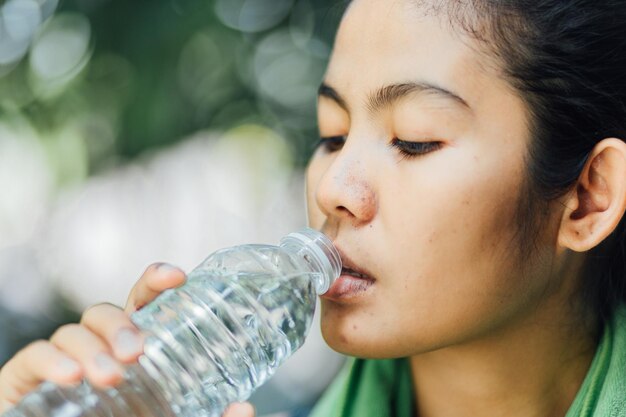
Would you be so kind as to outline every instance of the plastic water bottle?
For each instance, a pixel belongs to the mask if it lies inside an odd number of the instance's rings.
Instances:
[[[243,245],[216,251],[189,274],[187,282],[179,288],[168,290],[130,317],[145,335],[144,352],[137,363],[126,368],[123,381],[115,387],[104,390],[97,389],[84,382],[76,387],[61,387],[51,383],[45,383],[2,416],[9,417],[220,417],[230,402],[247,400],[252,392],[270,377],[281,363],[301,346],[308,332],[314,312],[317,294],[322,294],[341,273],[341,258],[327,237],[313,229],[305,229],[282,238],[280,246],[260,245]]]

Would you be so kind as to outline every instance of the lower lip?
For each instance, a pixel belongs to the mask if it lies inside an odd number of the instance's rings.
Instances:
[[[359,297],[365,294],[370,287],[374,284],[374,280],[370,279],[358,278],[351,275],[344,274],[337,278],[326,293],[320,296],[322,298],[337,301],[344,301],[353,298]]]

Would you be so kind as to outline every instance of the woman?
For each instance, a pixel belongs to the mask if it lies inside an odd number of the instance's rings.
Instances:
[[[626,196],[626,53],[626,1],[568,0],[381,1],[353,0],[343,19],[319,99],[320,144],[307,169],[307,193],[310,224],[329,235],[343,254],[345,273],[322,299],[322,330],[330,347],[361,359],[354,360],[321,401],[313,416],[609,416],[626,416],[626,278],[624,253]],[[69,383],[84,375],[98,386],[119,381],[121,363],[134,362],[142,346],[126,314],[185,279],[182,271],[157,264],[149,268],[133,289],[125,311],[104,304],[87,310],[80,325],[62,327],[49,342],[38,342],[24,349],[1,370],[0,383],[4,404],[12,404],[43,379]],[[227,415],[252,415],[246,405],[231,409]]]

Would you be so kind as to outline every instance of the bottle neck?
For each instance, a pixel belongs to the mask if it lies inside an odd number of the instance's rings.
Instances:
[[[341,273],[341,261],[339,253],[327,236],[315,230],[307,228],[290,234],[284,237],[280,243],[280,247],[305,262],[315,274],[314,279],[314,283],[316,291],[319,295],[324,294]]]

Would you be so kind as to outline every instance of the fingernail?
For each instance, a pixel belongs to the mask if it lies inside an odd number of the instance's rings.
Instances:
[[[132,329],[125,328],[120,330],[117,334],[115,344],[117,350],[119,354],[125,357],[133,357],[141,354],[143,350],[142,341],[139,335]]]
[[[181,269],[177,267],[168,263],[163,263],[158,266],[158,270],[162,272],[170,272],[175,270],[179,270]]]
[[[59,369],[62,374],[70,376],[75,374],[79,372],[81,368],[78,362],[68,358],[64,358],[59,361],[58,366]]]
[[[105,353],[99,353],[94,359],[96,366],[103,372],[107,374],[117,374],[121,372],[120,367],[116,361],[109,355]]]

